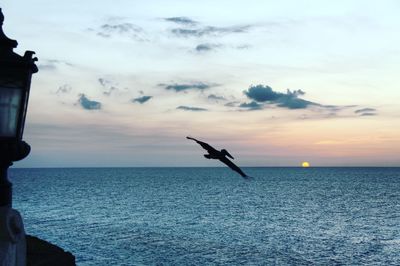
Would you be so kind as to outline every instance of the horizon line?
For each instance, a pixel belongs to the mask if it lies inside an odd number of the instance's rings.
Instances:
[[[11,167],[8,169],[79,169],[88,168],[97,169],[120,168],[226,168],[223,166],[44,166],[42,167]],[[316,166],[304,167],[300,165],[298,166],[241,166],[241,168],[400,168],[400,166],[362,166],[358,165],[350,166]]]

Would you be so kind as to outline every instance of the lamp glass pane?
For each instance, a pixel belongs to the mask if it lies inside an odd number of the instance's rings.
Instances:
[[[18,119],[20,108],[22,93],[21,89],[16,89],[6,88],[2,87],[4,88],[0,88],[0,137],[16,137],[17,133]]]

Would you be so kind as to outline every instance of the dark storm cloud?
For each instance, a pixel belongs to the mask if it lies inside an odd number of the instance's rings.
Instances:
[[[86,97],[86,95],[82,93],[79,96],[78,102],[81,106],[82,107],[87,110],[98,110],[102,108],[102,107],[101,103],[96,101],[90,100],[90,99]]]
[[[201,112],[202,111],[208,111],[208,109],[196,107],[182,106],[180,106],[175,109],[177,109],[187,111]]]
[[[369,113],[374,112],[377,110],[373,108],[362,108],[364,109],[359,109],[355,111],[356,114],[365,113]]]
[[[208,89],[212,87],[218,86],[218,84],[207,83],[201,82],[194,82],[192,83],[186,83],[180,84],[174,83],[176,84],[159,84],[159,86],[161,86],[165,88],[167,90],[174,90],[177,92],[192,90],[200,90],[200,91]]]
[[[193,26],[197,24],[197,22],[187,17],[172,17],[168,18],[165,18],[166,21],[173,22],[178,24],[187,25]]]
[[[267,86],[259,85],[255,85],[257,86],[252,86],[246,91],[243,92],[248,98],[255,101],[259,103],[264,103],[275,104],[280,107],[291,109],[304,109],[311,105],[315,105],[320,106],[322,105],[305,100],[299,98],[297,97],[306,94],[301,90],[297,90],[291,91],[289,90],[285,93],[277,92],[273,91],[271,87]]]
[[[254,101],[249,102],[251,103],[243,103],[238,106],[242,108],[247,108],[249,110],[259,110],[263,109],[263,104],[260,104]]]
[[[225,101],[226,99],[226,98],[222,96],[218,96],[214,94],[209,94],[207,98],[210,100],[220,101],[219,100]]]
[[[153,96],[140,96],[142,97],[135,98],[131,100],[133,103],[137,102],[141,104],[142,104],[150,100]]]
[[[236,33],[241,33],[248,32],[248,30],[252,27],[249,25],[242,25],[242,26],[220,27],[208,26],[200,28],[193,29],[183,28],[176,28],[171,30],[171,32],[175,35],[179,37],[200,37],[209,35],[212,36],[217,36]]]

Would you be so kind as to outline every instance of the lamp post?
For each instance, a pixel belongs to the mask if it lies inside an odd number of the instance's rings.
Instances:
[[[28,101],[32,74],[38,72],[38,68],[35,64],[36,58],[32,58],[34,52],[30,51],[26,51],[23,57],[13,52],[13,48],[17,48],[17,41],[9,39],[4,33],[2,28],[4,17],[0,7],[0,265],[25,265],[25,236],[22,219],[18,212],[12,208],[12,185],[7,176],[8,169],[14,161],[20,160],[26,157],[30,151],[30,146],[22,140]]]

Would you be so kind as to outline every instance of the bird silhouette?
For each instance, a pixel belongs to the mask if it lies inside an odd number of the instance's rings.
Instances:
[[[224,163],[225,164],[230,168],[238,173],[244,178],[249,178],[249,176],[245,174],[242,170],[227,158],[227,156],[232,159],[234,159],[234,158],[227,150],[223,149],[220,151],[217,150],[210,145],[204,142],[203,142],[191,137],[185,137],[188,139],[193,140],[196,142],[204,149],[208,152],[208,154],[204,154],[204,157],[208,159],[217,159]]]

